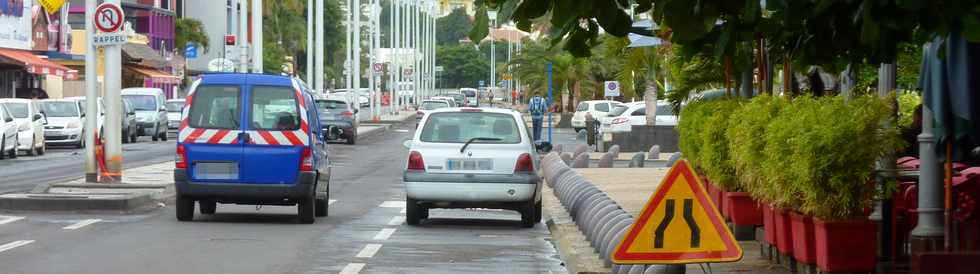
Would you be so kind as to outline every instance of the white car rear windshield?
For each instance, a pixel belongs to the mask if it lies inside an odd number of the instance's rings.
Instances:
[[[621,105],[617,106],[609,113],[610,118],[611,117],[618,116],[624,113],[629,107]]]
[[[492,141],[478,141],[482,143],[493,143],[516,144],[521,142],[521,136],[515,120],[511,115],[499,113],[473,112],[444,112],[431,114],[423,128],[420,138],[421,142],[448,143],[464,143],[474,138],[486,138],[499,139]]]
[[[449,104],[443,101],[424,101],[420,107],[421,110],[432,110],[442,108],[448,108]]]
[[[587,111],[589,108],[588,103],[583,102],[578,105],[576,110],[579,111]]]

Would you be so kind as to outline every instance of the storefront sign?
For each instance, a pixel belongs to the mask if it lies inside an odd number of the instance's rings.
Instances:
[[[32,32],[31,11],[33,1],[27,0],[6,0],[0,2],[0,48],[10,48],[27,50],[31,50],[31,36]]]

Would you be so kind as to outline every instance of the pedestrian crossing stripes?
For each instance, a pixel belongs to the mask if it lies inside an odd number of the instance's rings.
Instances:
[[[10,216],[0,215],[0,225],[6,224],[18,221],[24,219],[24,217],[18,216]]]
[[[379,251],[382,246],[382,244],[368,244],[354,257],[361,258],[370,258],[374,257],[377,252]]]
[[[63,227],[63,229],[68,230],[75,230],[92,224],[97,223],[102,221],[102,219],[85,219],[87,220],[82,220],[74,224],[67,226]]]
[[[0,245],[0,252],[4,252],[18,247],[33,243],[35,241],[33,240],[20,240],[12,242],[2,245]]]
[[[340,274],[356,274],[358,273],[364,268],[366,264],[362,263],[351,263],[346,266],[340,271]]]

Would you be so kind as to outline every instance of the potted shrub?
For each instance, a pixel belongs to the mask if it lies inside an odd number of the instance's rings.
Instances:
[[[700,164],[713,186],[709,191],[718,209],[726,218],[730,217],[727,210],[728,206],[724,199],[725,191],[742,191],[737,181],[729,152],[731,143],[725,131],[732,126],[732,113],[739,108],[743,101],[730,99],[707,102],[705,107],[709,109],[699,134],[701,139],[699,152]]]
[[[720,189],[711,181],[716,178],[709,177],[704,165],[702,156],[705,149],[703,134],[707,127],[713,126],[708,121],[711,117],[717,101],[694,101],[682,109],[677,128],[680,140],[678,144],[686,159],[690,162],[701,177],[708,195],[719,210],[722,210]]]
[[[895,150],[900,142],[896,129],[882,129],[882,123],[891,116],[893,98],[885,99],[869,96],[863,96],[847,101],[840,97],[798,98],[770,123],[765,132],[766,145],[763,172],[768,178],[771,196],[776,204],[794,209],[804,215],[813,217],[813,247],[803,245],[801,250],[813,250],[817,267],[823,272],[868,272],[874,270],[876,231],[875,223],[867,220],[867,209],[873,205],[875,193],[874,184],[868,182],[872,179],[876,159]],[[807,245],[807,229],[795,234],[804,238],[794,242]],[[806,228],[806,218],[797,218],[801,221],[797,226]],[[779,231],[780,214],[776,214],[776,227]]]
[[[736,226],[764,226],[763,210],[758,200],[766,200],[770,194],[762,194],[766,187],[760,163],[765,159],[764,149],[766,145],[765,139],[760,137],[764,135],[765,130],[771,120],[775,118],[788,103],[787,99],[765,95],[761,95],[742,105],[742,106],[731,114],[732,125],[726,131],[727,139],[735,145],[729,146],[731,162],[740,185],[744,192],[727,192],[725,199],[726,209],[731,217],[732,223]],[[772,233],[772,222],[767,228],[767,239]],[[760,195],[764,197],[752,197]]]

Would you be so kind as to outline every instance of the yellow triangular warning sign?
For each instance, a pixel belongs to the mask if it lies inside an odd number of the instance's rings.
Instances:
[[[712,201],[708,197],[699,179],[685,160],[678,160],[660,184],[613,253],[612,261],[619,264],[672,264],[738,261],[742,256],[742,251],[729,230]]]

